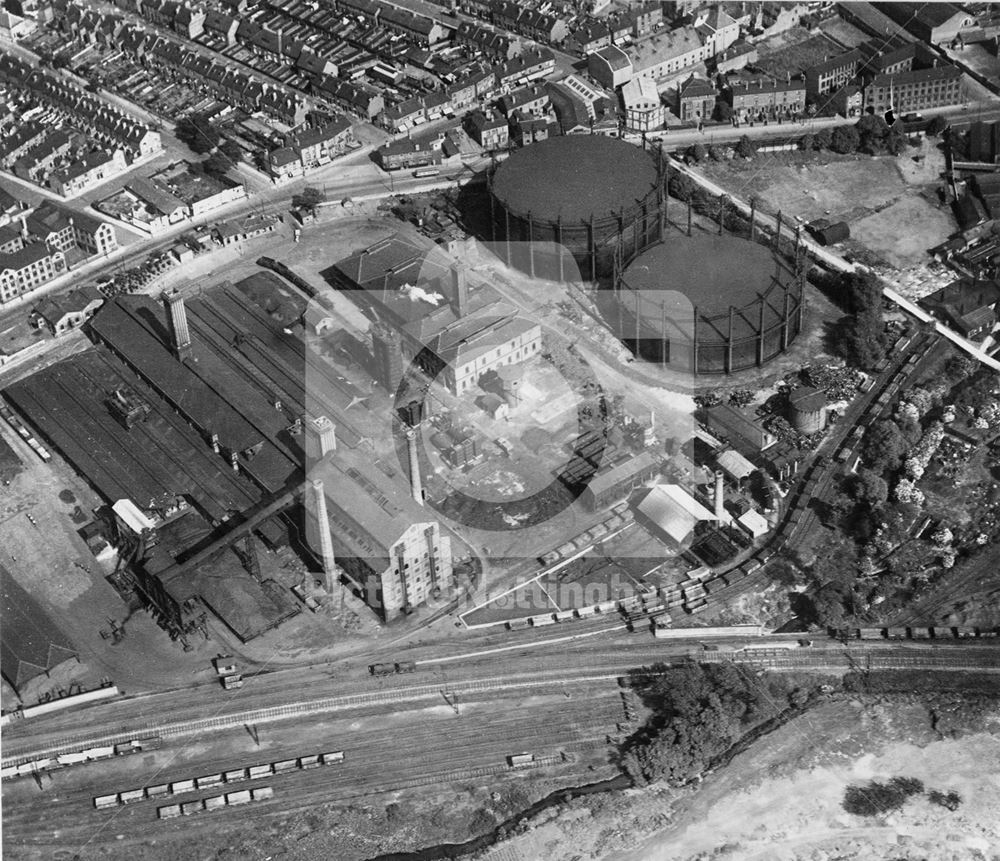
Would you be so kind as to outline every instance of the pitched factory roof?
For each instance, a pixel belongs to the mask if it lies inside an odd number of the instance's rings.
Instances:
[[[638,506],[638,511],[675,542],[681,543],[688,537],[696,524],[704,520],[716,520],[715,515],[696,500],[680,485],[672,484],[658,484],[648,492]]]
[[[16,580],[11,572],[0,563],[0,593],[3,624],[0,628],[0,653],[3,676],[16,691],[33,678],[50,671],[65,661],[77,657],[77,650],[40,605]]]

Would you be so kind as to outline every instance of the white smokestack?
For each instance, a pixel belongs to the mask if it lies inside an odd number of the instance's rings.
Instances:
[[[423,505],[423,496],[416,435],[415,429],[409,428],[406,432],[412,497],[418,504]]]
[[[715,494],[714,498],[715,516],[720,525],[728,518],[724,506],[724,480],[722,471],[715,472]]]
[[[307,540],[310,546],[319,557],[322,563],[325,577],[325,585],[328,592],[332,593],[336,585],[336,572],[335,559],[323,481],[319,479],[310,479],[308,485],[309,497],[307,501],[307,527],[311,527],[307,533]]]

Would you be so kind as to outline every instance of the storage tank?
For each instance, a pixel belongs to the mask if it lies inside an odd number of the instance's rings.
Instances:
[[[501,244],[507,263],[531,274],[562,280],[580,277],[592,280],[611,274],[614,249],[622,243],[632,255],[660,238],[663,225],[667,175],[660,151],[648,151],[618,139],[595,135],[571,135],[551,138],[517,150],[488,176],[492,240]],[[551,242],[563,246],[576,263],[572,265],[560,255],[551,260]]]
[[[789,419],[794,428],[801,433],[810,434],[823,430],[826,425],[827,412],[825,395],[817,389],[810,387],[800,387],[793,390],[789,396]]]

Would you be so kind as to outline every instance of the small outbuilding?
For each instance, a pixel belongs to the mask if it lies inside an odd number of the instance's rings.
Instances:
[[[842,221],[831,223],[825,220],[814,221],[808,227],[813,236],[824,246],[830,246],[844,241],[850,238],[850,231],[849,226],[846,222]]]
[[[770,526],[767,520],[758,512],[751,508],[745,511],[736,521],[740,528],[748,534],[754,540],[763,536],[769,531]]]

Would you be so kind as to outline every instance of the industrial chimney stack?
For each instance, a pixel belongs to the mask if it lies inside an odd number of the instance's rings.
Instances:
[[[468,265],[462,261],[455,261],[450,267],[452,282],[452,295],[453,309],[457,317],[464,317],[468,310],[469,291],[468,282]]]
[[[186,316],[186,311],[183,297],[175,290],[171,292],[164,292],[161,297],[166,307],[171,338],[171,348],[178,360],[183,361],[191,356],[192,346]]]
[[[421,505],[424,503],[419,461],[416,431],[411,427],[406,430],[411,489],[411,494],[414,501]]]
[[[337,584],[335,559],[323,481],[319,479],[310,479],[307,484],[309,496],[307,500],[307,525],[313,529],[307,531],[307,539],[310,546],[319,557],[322,563],[325,577],[325,585],[328,592],[332,594]]]
[[[720,470],[715,473],[715,493],[714,498],[715,516],[720,526],[729,519],[724,506],[724,483],[723,474]]]

